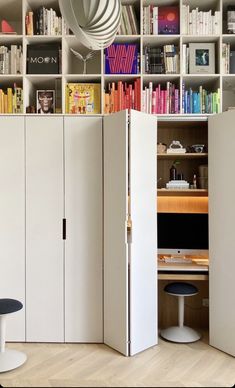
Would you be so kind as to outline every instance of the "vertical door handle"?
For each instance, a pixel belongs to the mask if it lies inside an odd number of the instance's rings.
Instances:
[[[64,240],[66,240],[66,219],[63,219],[62,234],[63,241]]]

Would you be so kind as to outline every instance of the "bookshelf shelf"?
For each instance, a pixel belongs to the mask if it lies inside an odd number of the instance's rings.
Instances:
[[[208,190],[202,189],[198,189],[178,190],[162,189],[158,189],[157,192],[158,196],[188,196],[186,197],[192,196],[196,196],[196,197],[200,196],[207,197],[208,195]]]
[[[177,159],[201,159],[209,157],[207,153],[189,153],[181,154],[178,153],[174,154],[159,154],[157,155],[158,159]]]
[[[140,73],[123,75],[115,74],[105,74],[104,51],[97,53],[95,57],[87,63],[87,74],[83,74],[83,63],[76,58],[70,49],[83,53],[88,52],[76,38],[73,34],[69,34],[67,30],[63,27],[61,35],[26,35],[25,16],[30,11],[36,13],[40,6],[44,6],[49,9],[53,8],[61,17],[58,0],[11,0],[7,2],[0,0],[0,11],[1,19],[5,19],[15,28],[16,34],[6,35],[0,33],[0,46],[5,46],[9,48],[12,44],[21,45],[23,50],[23,75],[0,74],[0,81],[3,87],[11,86],[15,82],[24,88],[23,92],[24,98],[24,113],[26,113],[27,101],[32,100],[36,87],[44,88],[48,85],[53,88],[55,79],[59,78],[61,82],[61,92],[63,104],[61,113],[65,115],[65,86],[67,82],[91,82],[100,83],[102,92],[109,82],[116,82],[121,81],[133,83],[136,79],[140,79],[141,89],[148,87],[149,82],[153,82],[154,88],[158,83],[164,86],[168,82],[174,83],[179,90],[180,106],[179,114],[183,114],[187,121],[191,114],[184,113],[182,106],[182,96],[183,88],[193,88],[197,89],[201,86],[208,88],[208,92],[215,92],[220,88],[220,111],[225,110],[229,107],[235,105],[234,91],[235,83],[235,74],[224,74],[222,67],[222,47],[223,43],[231,44],[231,48],[235,50],[235,34],[228,34],[226,18],[228,5],[235,5],[235,0],[194,0],[190,1],[186,0],[122,0],[123,5],[132,6],[135,13],[138,33],[132,34],[118,34],[115,39],[115,43],[134,43],[138,45],[140,56]],[[49,43],[60,43],[62,52],[62,74],[42,75],[44,74],[26,74],[27,45],[32,44],[46,44]],[[183,74],[182,59],[183,44],[191,43],[215,43],[215,52],[216,74]],[[158,7],[164,6],[168,7],[178,6],[180,17],[179,34],[157,35],[143,33],[144,18],[144,7],[150,6]],[[165,45],[174,45],[179,49],[180,67],[177,74],[150,74],[146,73],[143,65],[146,46],[157,48]],[[190,5],[190,13],[198,7],[199,11],[207,12],[212,10],[212,16],[216,11],[220,11],[220,33],[195,35],[183,33],[183,9],[184,5]],[[173,114],[167,117],[174,117],[177,115]],[[232,83],[233,91],[229,90]],[[143,96],[141,92],[141,107]],[[200,115],[195,113],[194,118]],[[102,109],[105,107],[102,101]],[[103,109],[101,113],[106,113]],[[162,114],[157,114],[162,118]]]

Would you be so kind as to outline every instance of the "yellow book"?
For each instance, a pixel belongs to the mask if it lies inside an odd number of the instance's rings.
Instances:
[[[7,113],[13,113],[13,97],[12,88],[7,88],[8,105],[8,109]]]
[[[4,92],[5,91],[1,90],[1,112],[4,113],[5,113],[4,108]]]
[[[66,113],[73,114],[100,114],[101,96],[100,84],[76,83],[68,83],[66,87],[67,87],[66,109]]]
[[[8,110],[8,95],[6,94],[4,94],[4,113],[9,113]]]
[[[1,88],[0,90],[0,114],[2,114],[3,113],[2,108],[2,94],[3,92]]]

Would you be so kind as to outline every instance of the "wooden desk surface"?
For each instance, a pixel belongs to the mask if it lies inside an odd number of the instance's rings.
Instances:
[[[208,274],[209,270],[209,264],[208,259],[204,258],[192,258],[192,263],[188,263],[184,264],[180,263],[165,263],[164,261],[158,260],[158,280],[186,280],[190,281],[195,280],[208,280],[209,278]]]

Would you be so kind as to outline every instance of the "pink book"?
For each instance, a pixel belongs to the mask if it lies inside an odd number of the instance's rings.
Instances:
[[[160,114],[163,114],[164,112],[164,91],[161,91],[160,94]]]
[[[179,112],[179,90],[177,89],[175,89],[175,113],[178,114]]]
[[[157,88],[155,92],[156,94],[156,106],[155,111],[156,109],[156,114],[159,113],[159,100],[160,102],[159,97],[158,89]]]

